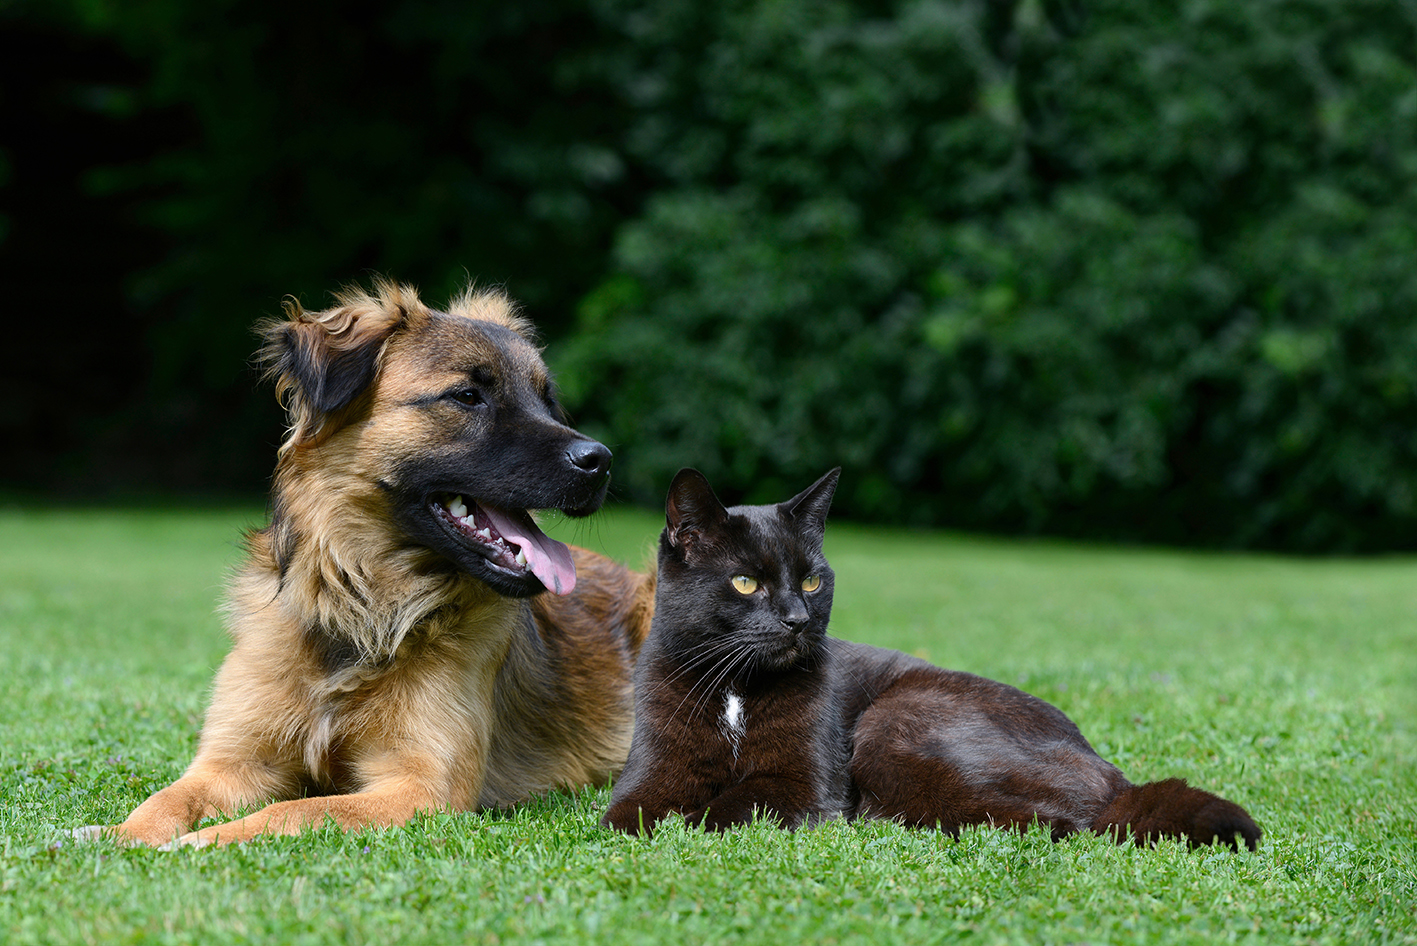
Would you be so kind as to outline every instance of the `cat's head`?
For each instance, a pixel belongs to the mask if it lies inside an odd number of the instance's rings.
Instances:
[[[701,472],[684,468],[673,479],[666,502],[666,527],[660,538],[660,597],[656,607],[663,612],[670,633],[679,635],[678,647],[699,647],[704,655],[732,647],[733,659],[747,669],[782,670],[821,655],[830,615],[835,577],[823,553],[825,522],[840,472],[838,467],[796,496],[775,505],[724,507]]]

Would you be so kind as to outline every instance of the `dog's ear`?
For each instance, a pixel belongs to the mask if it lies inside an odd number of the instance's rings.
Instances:
[[[266,341],[258,356],[267,376],[275,381],[276,393],[288,411],[289,435],[281,450],[316,441],[334,427],[327,422],[350,404],[370,385],[376,375],[387,338],[417,316],[427,316],[414,290],[379,279],[372,294],[353,288],[336,294],[336,307],[316,312],[306,312],[295,299],[287,299],[283,306],[288,319],[268,321],[257,328]]]
[[[670,545],[681,549],[687,554],[704,541],[706,537],[728,520],[727,510],[717,498],[704,475],[695,469],[686,468],[680,470],[672,481],[666,501],[666,537]]]

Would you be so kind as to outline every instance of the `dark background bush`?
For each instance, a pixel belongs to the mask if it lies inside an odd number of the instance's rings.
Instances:
[[[12,333],[0,424],[18,450],[4,481],[49,489],[258,489],[280,429],[267,392],[252,395],[247,326],[288,292],[321,306],[330,288],[376,271],[418,283],[437,302],[468,278],[505,284],[540,325],[578,424],[615,448],[620,496],[657,504],[674,469],[695,464],[731,499],[778,499],[838,463],[846,468],[835,512],[862,519],[1018,532],[1320,551],[1414,547],[1417,527],[1417,10],[1399,0],[1140,3],[964,0],[903,3],[757,2],[439,3],[95,2],[0,6],[5,114],[4,261]]]

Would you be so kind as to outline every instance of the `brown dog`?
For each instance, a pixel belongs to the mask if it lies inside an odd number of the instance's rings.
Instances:
[[[428,309],[411,289],[380,281],[372,292],[340,292],[335,308],[310,314],[288,303],[288,320],[263,325],[265,365],[289,411],[290,431],[276,464],[269,526],[248,536],[248,559],[233,580],[227,608],[234,646],[219,672],[195,761],[178,781],[154,794],[118,826],[78,829],[81,837],[106,832],[149,845],[227,843],[265,834],[291,834],[329,818],[344,828],[401,824],[420,811],[502,807],[549,788],[605,783],[625,761],[632,730],[631,671],[652,611],[652,579],[543,535],[527,511],[548,508],[583,517],[600,507],[609,481],[610,451],[564,424],[530,329],[500,292],[466,293],[443,312]],[[264,804],[249,815],[193,831],[198,822]]]

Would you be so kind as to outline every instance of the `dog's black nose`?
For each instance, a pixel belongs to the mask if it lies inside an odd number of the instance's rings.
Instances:
[[[613,458],[611,451],[600,443],[592,440],[576,440],[568,446],[567,456],[573,466],[590,475],[598,475],[608,472]]]

